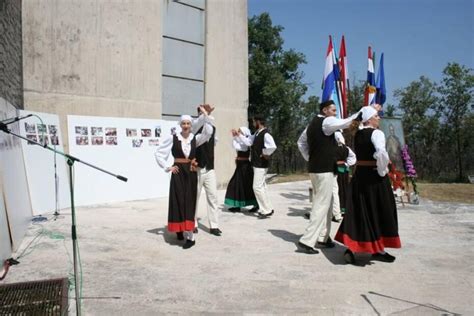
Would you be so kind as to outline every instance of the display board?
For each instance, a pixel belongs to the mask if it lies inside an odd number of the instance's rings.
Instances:
[[[3,193],[5,212],[6,215],[1,217],[0,229],[2,230],[2,237],[5,232],[5,221],[8,217],[9,232],[12,242],[12,249],[16,250],[26,232],[32,216],[31,204],[28,189],[27,179],[23,159],[21,140],[3,132],[0,132],[0,175],[3,188]],[[16,109],[4,99],[0,97],[0,120],[17,117],[19,114]],[[8,125],[9,129],[13,132],[19,134],[19,122]],[[6,246],[3,237],[0,241],[1,253],[3,253]],[[0,213],[2,208],[0,206]]]
[[[128,182],[121,181],[114,177],[79,163],[75,163],[75,205],[88,205],[102,203],[164,197],[169,194],[169,183],[170,175],[157,166],[154,154],[159,143],[162,138],[170,135],[172,130],[178,129],[178,122],[170,121],[143,119],[77,116],[68,116],[68,135],[70,154],[110,172],[128,178]]]
[[[61,155],[26,141],[21,141],[25,166],[33,213],[35,215],[49,213],[53,213],[56,209],[56,199],[58,210],[70,207],[69,190],[69,183],[65,158]],[[35,115],[19,122],[21,135],[40,143],[45,144],[63,153],[63,140],[59,123],[59,116],[52,114],[20,110],[20,115],[25,116],[30,114]],[[56,188],[55,179],[57,179],[57,198],[56,195]]]

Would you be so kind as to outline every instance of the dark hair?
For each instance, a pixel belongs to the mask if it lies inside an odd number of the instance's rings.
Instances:
[[[329,106],[335,104],[333,100],[329,100],[321,103],[320,104],[319,106],[321,112],[324,108]]]
[[[256,121],[258,121],[263,124],[265,124],[265,118],[264,116],[260,114],[255,114],[257,115],[254,115],[253,119]]]

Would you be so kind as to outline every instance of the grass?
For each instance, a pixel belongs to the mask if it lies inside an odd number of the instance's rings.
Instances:
[[[420,197],[434,201],[443,202],[450,202],[474,204],[474,184],[462,183],[431,183],[417,182],[417,187]],[[271,183],[281,183],[299,181],[309,180],[309,175],[306,173],[297,173],[293,174],[285,174],[279,175],[272,179]]]

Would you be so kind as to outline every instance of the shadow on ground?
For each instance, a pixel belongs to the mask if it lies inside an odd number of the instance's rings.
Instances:
[[[306,213],[311,211],[311,208],[309,207],[305,207],[302,209],[290,207],[289,206],[287,216],[296,217],[300,217],[298,216],[304,217],[304,216]]]
[[[294,192],[292,193],[280,193],[281,196],[287,199],[293,199],[301,201],[308,201],[309,204],[309,199],[308,195],[299,193],[294,193]]]

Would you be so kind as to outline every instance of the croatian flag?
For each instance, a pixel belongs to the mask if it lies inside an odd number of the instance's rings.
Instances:
[[[347,57],[345,45],[345,41],[344,36],[342,36],[341,45],[339,51],[339,57],[338,64],[340,71],[339,70],[340,80],[339,78],[340,86],[340,90],[343,118],[346,118],[348,115],[347,109],[349,84],[348,75]]]
[[[336,59],[331,36],[329,36],[329,44],[327,52],[326,59],[324,74],[323,89],[322,98],[322,102],[333,100],[336,105],[337,113],[337,117],[340,118],[342,117],[342,112],[339,103],[337,91],[337,86],[336,82],[338,73],[337,72],[337,68],[335,68],[335,64],[337,67]]]
[[[365,105],[368,105],[375,104],[376,89],[375,82],[375,78],[374,67],[372,51],[370,45],[368,48],[368,65],[367,80],[365,92]]]

